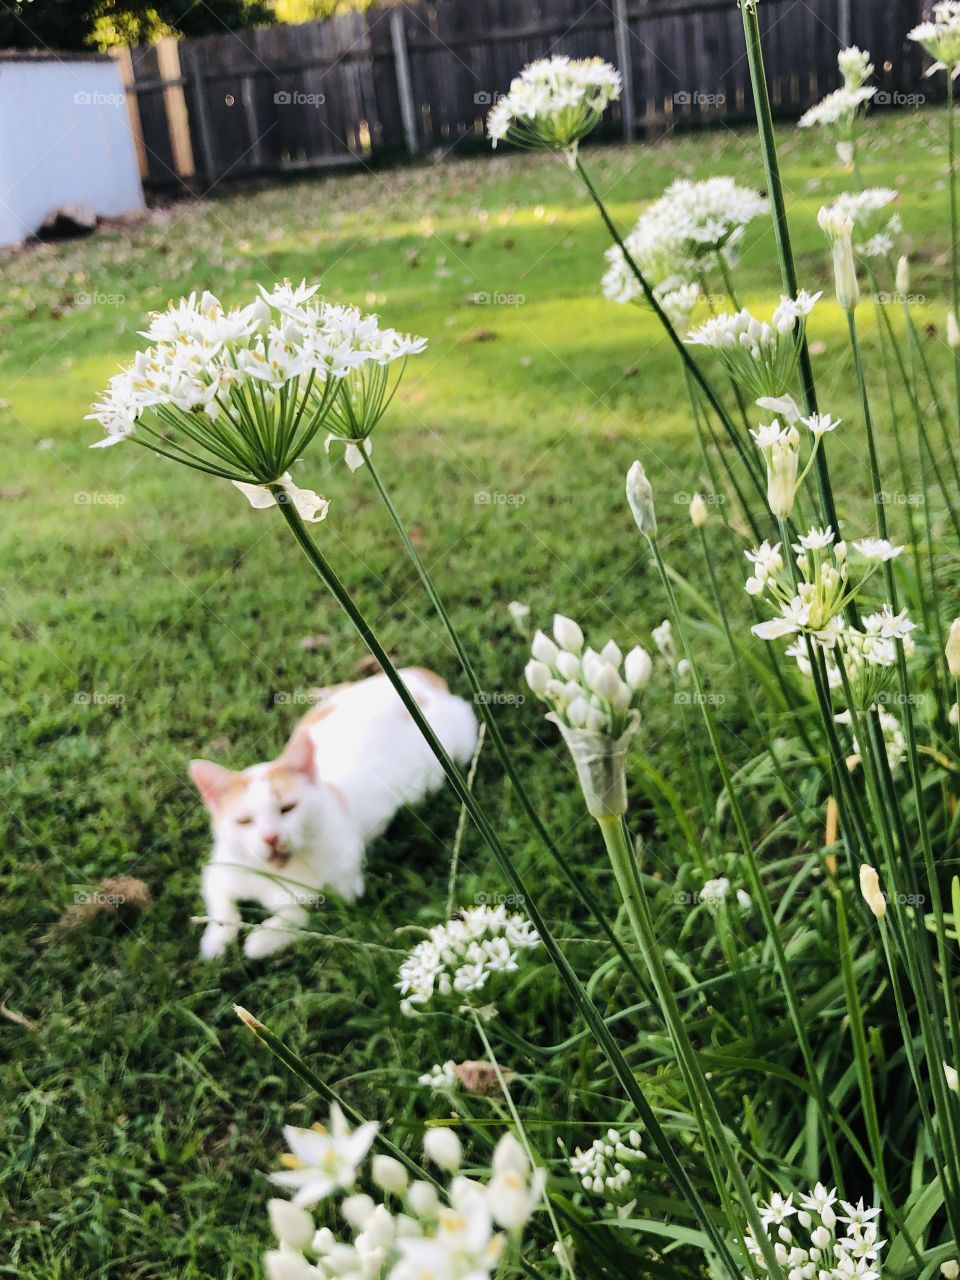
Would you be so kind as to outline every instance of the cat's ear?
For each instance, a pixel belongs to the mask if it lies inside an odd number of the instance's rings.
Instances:
[[[302,774],[312,781],[316,781],[314,747],[312,739],[308,732],[295,732],[287,744],[280,758],[280,763],[286,768],[294,772]]]
[[[219,797],[234,775],[231,771],[215,763],[201,759],[195,759],[190,762],[189,773],[207,808],[214,812]]]

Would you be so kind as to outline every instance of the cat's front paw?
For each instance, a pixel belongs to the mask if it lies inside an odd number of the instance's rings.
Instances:
[[[220,958],[225,954],[227,948],[237,935],[237,927],[218,924],[209,924],[205,930],[200,943],[200,956],[205,960],[212,960]]]
[[[259,959],[270,955],[286,947],[295,940],[299,930],[288,921],[268,921],[265,924],[252,930],[246,937],[243,948],[245,955],[251,959]]]

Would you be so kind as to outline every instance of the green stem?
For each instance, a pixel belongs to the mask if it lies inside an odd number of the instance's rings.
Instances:
[[[742,1274],[724,1236],[667,1137],[614,1037],[552,934],[546,922],[486,816],[466,784],[465,778],[439,741],[372,628],[316,544],[292,504],[280,502],[279,511],[318,577],[326,586],[384,672],[447,777],[455,794],[466,808],[512,889],[516,892],[571,997],[656,1146],[673,1181],[710,1238],[732,1280],[742,1280]]]
[[[396,529],[407,556],[415,568],[423,586],[453,645],[471,690],[474,702],[487,728],[491,741],[524,812],[544,848],[552,857],[575,894],[594,918],[628,970],[643,984],[643,976],[604,914],[598,901],[572,868],[551,837],[537,811],[517,770],[483,690],[471,659],[430,576],[409,537],[404,523],[392,501],[371,458],[364,453],[364,464]]]

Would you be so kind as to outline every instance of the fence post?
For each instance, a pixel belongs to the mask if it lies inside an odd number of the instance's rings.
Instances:
[[[417,155],[418,145],[415,111],[411,82],[409,63],[403,21],[403,5],[398,5],[392,8],[390,16],[391,36],[402,123],[407,153],[412,156]]]
[[[143,131],[132,61],[132,55],[129,47],[124,46],[110,51],[119,68],[124,91],[130,129],[137,157],[141,181],[149,176],[149,164],[143,136]]]
[[[190,41],[183,41],[181,47],[181,62],[186,61],[188,86],[190,93],[190,105],[191,121],[195,123],[200,145],[200,152],[202,159],[201,172],[208,189],[213,186],[216,180],[216,155],[206,96],[207,88],[201,65],[199,52]]]
[[[613,10],[615,31],[616,53],[622,80],[621,111],[624,142],[632,142],[634,138],[635,120],[635,112],[632,69],[632,60],[630,54],[630,32],[627,11],[627,0],[613,0]]]
[[[163,100],[174,166],[179,177],[193,177],[195,167],[186,106],[179,53],[179,42],[173,37],[165,37],[157,42],[157,62],[160,79],[170,82],[163,92]]]

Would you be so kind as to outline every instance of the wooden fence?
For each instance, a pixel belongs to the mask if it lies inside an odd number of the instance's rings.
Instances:
[[[739,11],[734,0],[499,0],[407,0],[297,26],[282,25],[122,51],[120,57],[144,181],[155,189],[189,185],[204,192],[225,181],[332,167],[481,143],[486,112],[524,63],[546,54],[599,55],[618,65],[624,77],[624,96],[604,120],[605,135],[628,139],[674,128],[748,119],[752,106]],[[878,105],[930,93],[933,81],[923,78],[923,55],[904,36],[922,15],[924,0],[762,0],[761,16],[773,107],[780,116],[794,117],[839,83],[836,51],[851,42],[869,50],[877,69]]]

